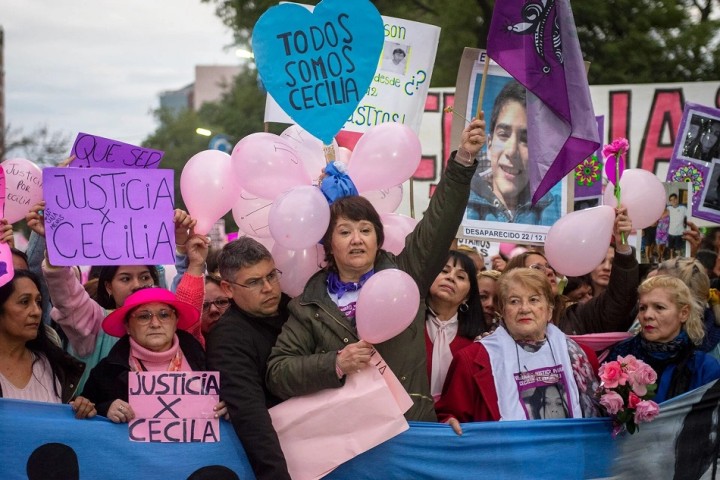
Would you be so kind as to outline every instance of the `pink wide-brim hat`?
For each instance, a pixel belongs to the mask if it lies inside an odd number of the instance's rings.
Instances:
[[[104,331],[108,334],[115,337],[122,337],[127,333],[126,326],[126,319],[130,312],[143,305],[151,303],[164,303],[176,310],[178,318],[177,328],[186,330],[199,321],[200,313],[196,308],[185,302],[178,300],[172,292],[162,288],[153,287],[139,290],[129,296],[126,300],[123,306],[115,310],[104,319],[102,325]]]

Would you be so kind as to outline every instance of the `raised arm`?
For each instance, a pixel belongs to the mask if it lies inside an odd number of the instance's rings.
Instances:
[[[484,115],[468,125],[463,132],[459,149],[451,155],[448,165],[431,199],[427,210],[413,232],[407,237],[404,250],[397,256],[396,260],[400,268],[410,274],[416,281],[421,292],[427,291],[444,264],[451,242],[455,237],[466,207],[470,189],[470,182],[475,171],[475,157],[486,142]]]
[[[97,338],[105,312],[103,308],[88,295],[75,272],[71,267],[57,267],[50,264],[46,249],[42,269],[48,288],[53,307],[50,313],[52,319],[60,325],[67,337],[75,353],[80,356],[88,356],[94,352]],[[40,202],[33,207],[25,217],[29,228],[38,235],[45,236],[44,218],[41,212],[44,208],[44,202]]]

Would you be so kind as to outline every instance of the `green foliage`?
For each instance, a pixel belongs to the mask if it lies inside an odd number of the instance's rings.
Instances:
[[[587,60],[592,63],[589,75],[590,84],[604,84],[717,80],[720,76],[719,23],[716,19],[720,4],[717,0],[572,0],[572,6],[582,49]],[[233,87],[219,102],[206,104],[197,112],[189,111],[176,115],[160,110],[155,112],[159,125],[157,130],[145,140],[144,146],[165,150],[164,167],[176,169],[176,187],[178,206],[183,207],[179,186],[180,174],[185,163],[193,154],[208,148],[208,138],[195,134],[196,127],[208,128],[215,133],[226,133],[234,143],[248,134],[263,131],[264,94],[259,90],[255,70],[247,69],[238,76]],[[494,0],[373,0],[382,15],[437,25],[442,29],[432,81],[433,87],[454,85],[463,47],[485,48]],[[259,17],[269,8],[278,4],[277,0],[200,0],[215,5],[218,17],[232,29],[238,47],[250,48],[252,30]],[[227,215],[228,232],[235,227],[232,217]],[[285,126],[273,125],[270,130],[278,134]],[[317,5],[317,0],[302,3]]]
[[[582,49],[587,60],[592,63],[589,78],[591,84],[605,84],[715,80],[720,78],[720,52],[718,34],[720,24],[717,19],[720,2],[714,0],[572,0],[572,5]],[[442,32],[432,82],[433,87],[454,85],[460,56],[464,47],[485,48],[494,0],[373,0],[381,14],[441,26]],[[254,24],[262,13],[278,3],[274,0],[201,0],[216,5],[216,12],[226,25],[233,29],[238,44],[248,49]],[[316,0],[302,3],[317,5]]]
[[[199,135],[194,131],[199,127],[209,129],[215,134],[222,133],[229,136],[233,144],[249,134],[263,131],[263,117],[265,96],[259,91],[255,71],[245,70],[236,77],[235,83],[219,102],[203,104],[199,111],[186,110],[178,114],[160,109],[154,112],[159,125],[158,129],[143,142],[143,146],[163,150],[165,153],[161,167],[175,170],[176,207],[185,209],[185,205],[182,199],[180,189],[180,176],[185,163],[195,154],[208,148],[209,138]],[[229,213],[225,218],[227,231],[232,231],[237,227]]]
[[[708,12],[717,7],[716,0],[605,0],[589,2],[574,1],[572,5],[581,46],[586,59],[592,63],[588,79],[591,84],[648,83],[712,80],[720,79],[720,66],[717,41],[718,21],[710,20],[709,15],[704,18],[699,6],[705,6]]]

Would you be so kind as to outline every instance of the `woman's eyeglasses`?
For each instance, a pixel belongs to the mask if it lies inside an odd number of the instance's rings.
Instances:
[[[230,303],[230,300],[226,298],[220,298],[213,301],[203,302],[202,307],[203,311],[208,311],[213,304],[218,310],[222,310],[228,307]]]
[[[166,323],[176,318],[176,312],[173,310],[162,310],[156,313],[148,311],[143,311],[134,313],[129,316],[141,325],[146,325],[151,323],[153,317],[157,317],[158,320],[162,323]]]
[[[548,266],[540,264],[533,264],[528,267],[532,269],[533,269],[546,273],[549,271],[553,273],[554,275],[555,271],[549,266]]]

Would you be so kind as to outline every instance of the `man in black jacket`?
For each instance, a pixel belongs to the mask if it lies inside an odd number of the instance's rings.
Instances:
[[[243,237],[225,245],[218,259],[222,290],[232,299],[231,305],[207,336],[207,369],[220,371],[221,398],[225,401],[236,433],[242,443],[257,479],[290,480],[285,459],[267,409],[280,402],[267,389],[264,382],[267,359],[279,333],[287,318],[287,303],[290,299],[282,294],[279,283],[281,272],[276,268],[270,252],[260,243],[248,237]]]

